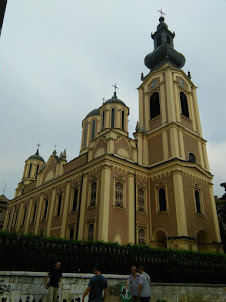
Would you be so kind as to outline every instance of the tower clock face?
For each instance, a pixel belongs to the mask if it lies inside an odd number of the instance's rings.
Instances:
[[[157,85],[157,81],[155,80],[153,80],[151,84],[151,88],[153,88]]]
[[[180,77],[179,82],[182,86],[185,86],[185,84],[182,78],[181,79]]]

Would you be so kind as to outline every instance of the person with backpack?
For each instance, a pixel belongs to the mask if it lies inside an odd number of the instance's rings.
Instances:
[[[84,302],[84,298],[89,294],[89,302],[100,302],[104,301],[107,295],[108,289],[108,284],[106,279],[101,273],[99,265],[98,264],[93,267],[93,271],[95,275],[90,280],[88,286],[83,295],[82,302]],[[102,292],[104,289],[104,295],[102,298]]]

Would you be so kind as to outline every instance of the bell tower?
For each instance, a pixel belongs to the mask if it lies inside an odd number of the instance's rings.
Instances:
[[[153,230],[150,244],[157,247],[159,242],[165,241],[168,247],[197,250],[216,250],[221,242],[212,186],[212,176],[209,170],[208,159],[206,149],[206,140],[202,137],[202,133],[195,85],[191,79],[190,73],[186,74],[182,69],[185,63],[185,57],[174,48],[174,41],[175,33],[170,31],[162,15],[155,33],[151,34],[154,44],[154,50],[145,57],[144,62],[146,66],[150,71],[146,76],[141,76],[142,84],[138,87],[139,95],[139,119],[134,136],[137,141],[138,151],[138,164],[150,168],[150,189]]]

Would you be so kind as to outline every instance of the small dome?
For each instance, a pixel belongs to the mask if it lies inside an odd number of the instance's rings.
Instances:
[[[27,160],[33,159],[43,161],[41,162],[45,162],[43,158],[39,155],[39,151],[37,150],[35,154],[30,156]]]
[[[107,100],[104,104],[109,103],[118,103],[123,105],[126,106],[126,104],[121,100],[117,98],[116,92],[114,92],[114,94],[111,99]]]
[[[85,118],[92,116],[99,115],[100,115],[100,111],[99,108],[93,110],[88,114],[87,115]]]

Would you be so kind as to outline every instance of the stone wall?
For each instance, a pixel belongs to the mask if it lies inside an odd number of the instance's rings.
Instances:
[[[157,299],[162,299],[168,302],[222,302],[226,302],[226,285],[187,284],[153,283],[151,285],[151,297],[150,302],[156,302]],[[47,291],[44,286],[44,280],[47,273],[39,272],[0,272],[0,281],[2,280],[5,282],[0,282],[0,302],[2,301],[2,298],[7,298],[7,302],[19,302],[20,298],[24,302],[26,302],[29,295],[29,301],[32,302],[34,298],[36,302],[40,299],[44,302],[46,302],[46,295]],[[63,276],[62,286],[59,291],[60,301],[61,302],[65,299],[69,302],[74,299],[82,296],[88,284],[89,280],[93,275],[91,274],[71,274],[65,273]],[[117,287],[118,284],[125,282],[128,276],[118,275],[104,275],[107,277],[110,290],[111,289]],[[106,302],[120,302],[121,300],[118,295],[108,294],[108,298]],[[5,286],[6,291],[10,285],[9,292],[5,291],[1,294],[1,288]],[[88,296],[85,301],[86,302],[88,301]]]

